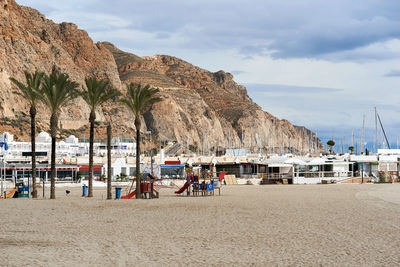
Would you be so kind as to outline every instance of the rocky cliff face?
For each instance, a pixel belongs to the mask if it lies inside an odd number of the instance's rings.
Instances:
[[[248,97],[246,88],[235,83],[231,74],[221,71],[214,73],[201,69],[175,57],[159,55],[151,57],[141,57],[121,51],[110,43],[93,43],[87,33],[71,23],[55,24],[33,9],[17,5],[14,0],[0,0],[0,133],[5,130],[17,135],[21,139],[27,139],[29,126],[27,101],[12,93],[15,88],[9,83],[9,77],[14,77],[20,80],[24,79],[23,70],[33,71],[37,69],[49,72],[53,67],[69,74],[72,79],[83,85],[85,77],[92,75],[109,79],[114,87],[125,92],[124,84],[129,82],[148,84],[160,88],[163,101],[157,104],[144,115],[144,131],[151,130],[159,141],[165,140],[188,144],[201,150],[212,150],[225,147],[247,147],[255,151],[269,149],[269,151],[309,151],[318,149],[323,145],[313,137],[313,133],[300,127],[296,127],[285,120],[280,120],[263,110]],[[75,103],[63,111],[61,116],[62,134],[73,133],[81,137],[87,137],[88,109],[82,99],[77,99]],[[113,109],[113,123],[116,130],[114,134],[124,137],[133,136],[134,128],[132,116],[115,103],[110,103],[104,109],[109,111]],[[48,130],[48,115],[45,108],[39,108],[39,130]],[[96,118],[103,123],[109,117],[99,111]],[[105,127],[98,127],[99,138],[103,137]]]
[[[147,125],[162,138],[183,142],[187,142],[206,150],[221,147],[244,147],[249,148],[253,151],[266,150],[278,152],[283,151],[318,151],[322,145],[312,132],[302,127],[295,127],[286,120],[280,120],[263,110],[249,98],[246,88],[235,83],[231,74],[220,71],[213,73],[171,56],[159,55],[151,57],[142,57],[123,52],[110,43],[106,42],[102,44],[108,48],[113,55],[117,64],[122,83],[148,83],[161,89],[163,97],[167,100],[156,106],[145,115],[146,122],[155,122]]]
[[[13,77],[24,82],[24,70],[32,71],[39,70],[50,72],[54,67],[69,74],[72,79],[83,85],[86,76],[93,75],[110,80],[114,87],[120,88],[121,84],[115,62],[111,53],[100,43],[95,44],[85,31],[78,29],[76,25],[69,23],[56,24],[35,10],[30,8],[17,5],[14,0],[0,0],[0,86],[1,90],[0,99],[0,115],[2,128],[16,135],[25,140],[29,133],[27,125],[26,114],[30,114],[27,102],[20,97],[12,93],[16,88],[10,84],[9,77]],[[82,99],[77,99],[74,104],[64,110],[61,116],[60,124],[65,132],[86,128],[88,117],[88,109]],[[40,107],[38,117],[39,130],[47,130],[48,120],[49,115],[44,107]],[[126,127],[132,127],[133,125],[125,114],[120,111],[119,115],[127,121]],[[98,119],[104,120],[103,114],[98,112]],[[81,135],[88,136],[83,131]]]

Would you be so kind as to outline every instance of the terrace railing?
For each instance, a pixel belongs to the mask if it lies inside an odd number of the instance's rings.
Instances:
[[[347,177],[351,177],[353,176],[353,172],[351,171],[322,171],[318,172],[294,172],[294,177],[316,178],[324,178]]]

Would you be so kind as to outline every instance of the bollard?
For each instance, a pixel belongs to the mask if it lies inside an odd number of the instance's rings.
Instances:
[[[120,187],[116,187],[115,190],[115,199],[120,199],[121,197],[121,188]]]
[[[87,195],[88,190],[88,186],[87,185],[83,185],[82,188],[82,197]]]

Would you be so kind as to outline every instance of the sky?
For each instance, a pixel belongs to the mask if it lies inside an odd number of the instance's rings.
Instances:
[[[16,0],[20,4],[35,8],[57,23],[65,21],[77,24],[79,28],[86,30],[94,41],[110,41],[123,50],[142,56],[165,54],[181,58],[193,64],[212,71],[224,70],[233,74],[235,81],[246,86],[250,97],[265,110],[282,119],[286,119],[297,125],[302,125],[316,132],[324,143],[333,136],[338,145],[343,139],[349,144],[354,132],[356,142],[360,142],[364,115],[365,117],[365,143],[372,149],[375,145],[375,124],[374,107],[376,107],[392,147],[396,145],[397,138],[400,134],[400,101],[399,97],[400,77],[400,0],[337,0],[333,1],[315,0],[249,0],[245,1],[231,0],[130,0],[85,0],[60,0],[56,1],[40,0]],[[378,140],[381,145],[384,137],[379,129]]]

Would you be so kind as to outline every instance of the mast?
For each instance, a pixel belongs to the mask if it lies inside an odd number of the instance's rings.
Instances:
[[[346,144],[345,146],[346,142],[345,144],[346,140],[345,135],[343,138],[343,145],[344,155],[346,152]]]
[[[362,141],[361,146],[361,150],[360,152],[364,153],[364,140],[365,136],[364,138],[365,132],[365,115],[363,115],[363,119],[362,132],[362,136],[361,143]]]
[[[378,133],[377,118],[377,111],[376,107],[374,108],[375,112],[375,122],[376,138],[376,153],[378,153]]]
[[[390,145],[387,138],[386,133],[383,127],[379,114],[377,112],[377,117],[378,119],[383,132],[384,136],[385,139],[388,147],[390,150]]]

